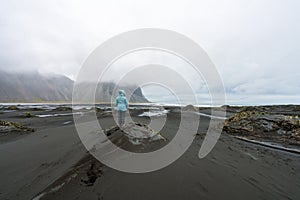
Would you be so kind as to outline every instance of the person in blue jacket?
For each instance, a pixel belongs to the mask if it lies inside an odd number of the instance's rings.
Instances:
[[[125,95],[125,92],[123,90],[119,90],[119,94],[117,98],[116,99],[116,106],[118,113],[118,123],[119,127],[123,127],[125,123],[125,114],[128,108],[128,103],[127,99]]]

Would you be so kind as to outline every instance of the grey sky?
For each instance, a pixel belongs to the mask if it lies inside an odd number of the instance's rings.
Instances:
[[[216,65],[224,81],[229,103],[251,103],[255,104],[264,103],[300,103],[300,73],[299,69],[300,59],[300,15],[299,11],[300,1],[292,0],[253,0],[201,1],[197,0],[191,1],[158,0],[146,1],[135,0],[131,1],[52,1],[40,1],[36,0],[18,1],[13,0],[7,1],[1,0],[0,15],[0,69],[21,71],[34,70],[64,74],[74,79],[80,67],[91,51],[104,41],[117,34],[134,29],[148,27],[170,29],[183,34],[194,40],[203,47]]]

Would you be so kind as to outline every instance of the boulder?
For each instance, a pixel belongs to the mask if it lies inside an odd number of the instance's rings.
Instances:
[[[242,136],[246,136],[276,141],[280,143],[289,144],[296,144],[300,145],[300,121],[298,116],[293,116],[278,114],[274,114],[263,112],[253,109],[244,109],[237,113],[226,120],[224,124],[224,131],[230,134]]]
[[[54,110],[57,111],[72,111],[72,107],[62,106],[58,107]]]
[[[155,145],[156,147],[159,142],[159,145],[157,146],[161,146],[167,140],[162,136],[161,136],[159,132],[157,132],[149,127],[148,125],[138,122],[130,122],[123,126],[125,127],[119,128],[118,126],[114,126],[104,131],[105,133],[112,142],[119,147],[126,149],[126,150],[135,151],[151,149],[151,143],[155,143],[154,147]]]

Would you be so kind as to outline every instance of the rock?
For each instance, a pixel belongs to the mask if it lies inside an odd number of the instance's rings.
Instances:
[[[148,143],[159,140],[164,140],[165,142],[165,138],[163,137],[157,132],[152,129],[147,125],[139,122],[128,122],[121,130],[118,126],[114,126],[109,129],[105,130],[106,135],[108,136],[112,136],[115,134],[120,134],[126,137],[127,138],[122,137],[118,142],[123,143],[129,142],[133,145],[147,144]]]
[[[236,135],[256,137],[256,138],[269,139],[274,140],[280,143],[287,144],[291,143],[300,145],[300,122],[298,116],[294,116],[278,114],[274,114],[260,111],[254,108],[246,107],[239,112],[227,119],[224,124],[224,131],[230,134]]]
[[[35,111],[43,111],[45,109],[35,107],[33,108],[28,109],[28,110]]]
[[[62,107],[58,107],[54,110],[57,111],[72,111],[72,108],[71,107],[61,106]]]

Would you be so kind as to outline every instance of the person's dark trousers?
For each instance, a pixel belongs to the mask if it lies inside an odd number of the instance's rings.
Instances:
[[[125,115],[126,111],[118,111],[118,123],[119,127],[122,127],[125,123]]]

